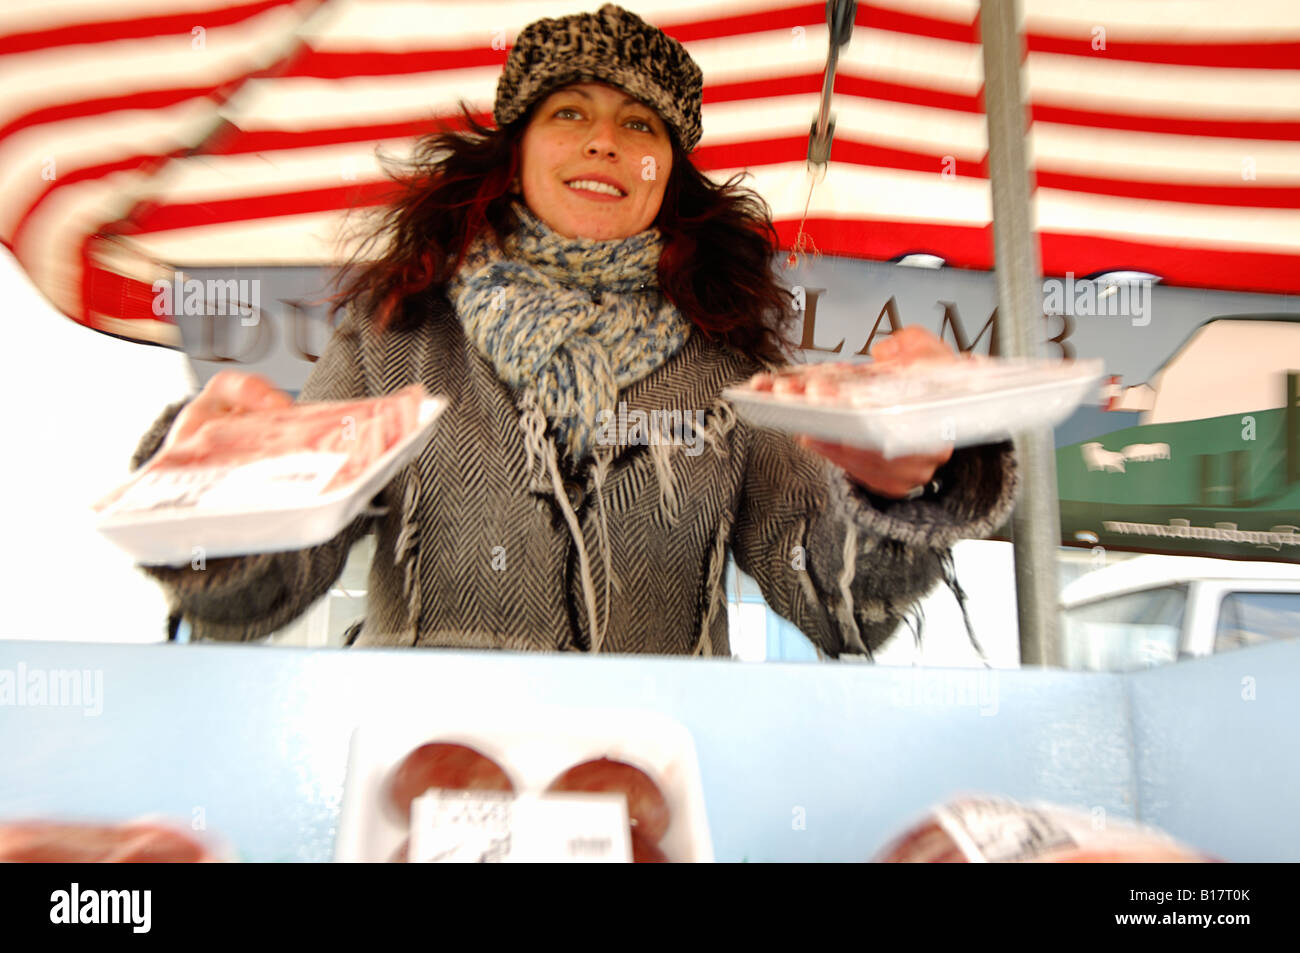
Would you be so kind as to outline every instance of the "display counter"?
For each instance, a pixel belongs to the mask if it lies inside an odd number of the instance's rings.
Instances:
[[[352,730],[359,721],[456,708],[517,713],[522,720],[539,706],[597,710],[613,707],[655,710],[679,720],[695,738],[715,855],[719,861],[865,861],[931,805],[966,792],[1051,801],[1156,824],[1185,842],[1229,861],[1300,861],[1300,691],[1300,642],[1281,643],[1125,675],[1032,670],[914,669],[853,664],[783,664],[671,658],[593,657],[428,650],[321,650],[219,645],[122,645],[0,641],[0,714],[0,821],[27,817],[117,820],[156,814],[218,834],[248,861],[329,861],[333,856]]]

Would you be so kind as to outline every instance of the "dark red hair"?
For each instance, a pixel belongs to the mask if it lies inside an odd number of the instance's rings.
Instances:
[[[460,107],[467,130],[443,129],[419,140],[410,159],[397,164],[395,196],[381,214],[381,219],[340,274],[335,312],[351,305],[384,329],[395,323],[418,318],[417,298],[424,292],[440,289],[459,267],[470,244],[483,228],[491,228],[499,239],[516,227],[509,188],[521,168],[521,141],[533,110],[500,130],[480,125],[462,100]],[[779,247],[769,208],[760,195],[738,184],[747,173],[738,173],[720,186],[698,171],[672,135],[673,162],[660,210],[654,222],[666,239],[658,270],[661,290],[698,329],[748,355],[777,363],[788,359],[792,345],[785,333],[794,316],[790,292],[779,284],[771,266]],[[378,258],[362,260],[377,245],[384,246]]]

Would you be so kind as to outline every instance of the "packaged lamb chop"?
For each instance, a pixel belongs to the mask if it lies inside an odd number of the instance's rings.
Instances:
[[[29,820],[0,823],[0,863],[182,863],[222,862],[234,860],[233,850],[228,845],[206,832],[200,835],[166,819],[145,817],[118,824],[100,822]]]
[[[569,709],[548,705],[503,713],[448,703],[406,705],[359,727],[353,735],[335,855],[339,862],[712,862],[713,854],[694,740],[685,726],[657,712],[627,709]]]
[[[963,447],[1004,440],[1021,431],[1056,426],[1094,391],[1104,372],[1101,360],[1065,361],[967,356],[957,360],[919,360],[909,363],[829,362],[795,365],[756,375],[745,384],[722,391],[741,416],[755,425],[878,450],[889,458],[945,446]]]
[[[874,858],[877,862],[904,863],[982,863],[1015,862],[1051,863],[1126,862],[1208,862],[1214,859],[1186,846],[1159,830],[1101,813],[1089,813],[1052,804],[1024,803],[997,797],[960,797],[936,808],[888,845]]]
[[[96,503],[97,529],[144,565],[185,565],[201,555],[205,559],[302,549],[329,541],[365,510],[374,496],[426,446],[447,400],[429,397],[418,384],[389,395],[365,400],[318,402],[234,414],[209,421],[179,440],[171,434],[154,457],[125,483]]]

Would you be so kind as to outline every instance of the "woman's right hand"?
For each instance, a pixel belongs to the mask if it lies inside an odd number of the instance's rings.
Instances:
[[[222,370],[217,373],[198,394],[181,411],[174,422],[169,437],[170,443],[176,443],[190,436],[208,421],[252,411],[292,407],[294,400],[290,395],[276,388],[271,381],[260,375],[232,370]]]

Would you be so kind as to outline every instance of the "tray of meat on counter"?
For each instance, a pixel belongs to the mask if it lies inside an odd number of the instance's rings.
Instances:
[[[551,707],[523,712],[472,711],[460,705],[414,711],[366,721],[353,734],[335,857],[342,862],[712,862],[713,855],[693,737],[682,724],[655,711],[615,709],[586,710]]]

